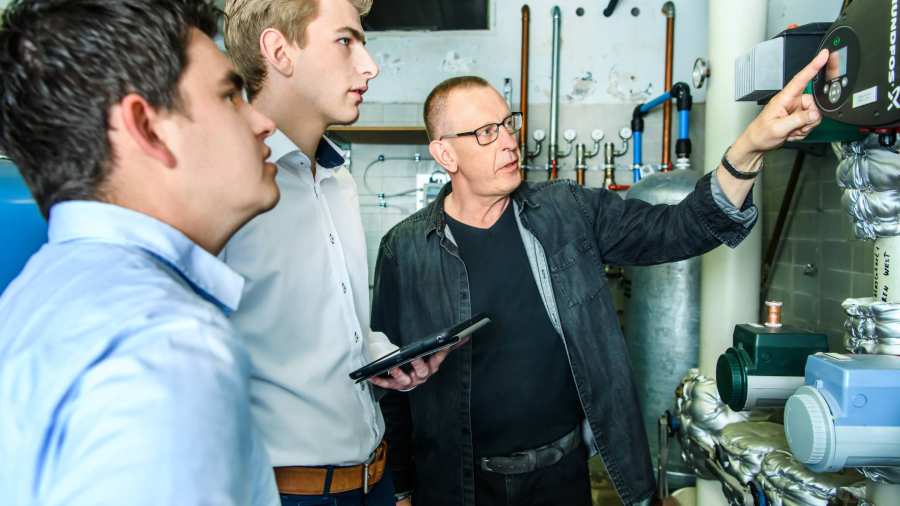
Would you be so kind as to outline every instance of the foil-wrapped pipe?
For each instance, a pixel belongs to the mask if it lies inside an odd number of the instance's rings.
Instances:
[[[881,302],[871,298],[848,299],[843,302],[842,306],[846,314],[844,343],[847,350],[852,353],[900,355],[900,305]]]
[[[722,430],[719,444],[722,450],[718,453],[718,458],[722,467],[744,485],[748,485],[761,470],[764,458],[770,453],[777,450],[787,451],[789,447],[786,439],[783,425],[767,421],[755,422],[748,421],[729,425]]]
[[[877,222],[873,221],[861,221],[853,220],[853,230],[856,238],[862,240],[874,240],[880,237],[896,237],[900,236],[900,221]]]
[[[861,468],[860,470],[868,480],[877,483],[900,484],[900,468],[888,467],[870,467],[866,468]]]
[[[871,136],[864,141],[851,143],[844,146],[842,159],[837,166],[836,177],[839,187],[846,189],[852,189],[868,191],[879,191],[900,188],[900,157],[895,152],[882,148],[878,143],[876,136]]]
[[[681,447],[684,461],[690,465],[702,479],[716,479],[716,474],[709,464],[715,457],[715,448],[718,443],[721,431],[731,424],[747,421],[750,417],[750,412],[735,412],[722,402],[714,379],[701,375],[698,369],[691,369],[683,379],[676,391],[676,415],[680,428],[677,435]]]
[[[854,219],[878,222],[898,222],[898,212],[900,212],[900,190],[889,190],[874,192],[868,192],[852,189],[844,190],[841,203],[847,208],[848,212]]]
[[[865,497],[864,477],[856,470],[846,470],[836,473],[815,473],[793,458],[789,451],[777,450],[766,455],[762,462],[760,473],[755,481],[772,506],[828,506],[836,503],[839,497],[861,499]]]
[[[839,186],[844,189],[842,203],[852,218],[854,231],[857,238],[867,240],[874,240],[880,237],[891,237],[900,236],[900,157],[895,150],[881,147],[878,143],[877,136],[870,136],[864,141],[851,143],[844,146],[836,172],[836,178]]]

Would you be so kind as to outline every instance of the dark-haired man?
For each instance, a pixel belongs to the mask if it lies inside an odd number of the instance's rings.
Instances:
[[[493,324],[447,358],[439,375],[409,394],[392,393],[382,402],[393,452],[392,467],[399,492],[411,492],[416,506],[591,506],[587,456],[599,451],[623,504],[646,504],[654,490],[654,477],[624,341],[608,291],[603,265],[646,265],[680,260],[704,253],[724,243],[734,247],[749,233],[758,213],[748,198],[764,152],[806,135],[821,119],[811,97],[801,92],[828,59],[822,53],[773,99],[735,142],[714,172],[700,179],[695,190],[676,206],[653,206],[636,199],[624,200],[610,191],[584,188],[566,181],[532,184],[521,182],[515,133],[522,126],[519,113],[511,113],[501,95],[480,77],[448,79],[433,90],[424,104],[431,156],[449,172],[451,181],[432,204],[394,227],[382,241],[376,272],[372,326],[403,345],[436,325],[446,325],[480,312],[491,313]]]
[[[0,40],[0,147],[18,166],[49,223],[49,243],[36,253],[0,301],[0,504],[270,505],[278,503],[273,474],[250,412],[248,392],[249,359],[227,317],[239,304],[243,280],[215,257],[234,232],[254,216],[272,207],[278,200],[274,165],[263,163],[269,152],[262,141],[275,129],[273,123],[242,100],[242,82],[212,40],[217,24],[216,10],[202,0],[26,0],[13,2],[4,12]]]

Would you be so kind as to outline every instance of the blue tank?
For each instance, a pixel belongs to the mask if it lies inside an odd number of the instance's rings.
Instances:
[[[6,159],[0,158],[0,294],[4,291],[8,285],[21,271],[27,261],[47,240],[47,224],[24,181],[21,177],[15,165]]]

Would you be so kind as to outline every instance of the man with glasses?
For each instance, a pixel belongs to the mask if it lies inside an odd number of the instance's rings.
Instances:
[[[731,147],[716,171],[700,179],[694,192],[676,206],[654,206],[601,189],[587,189],[565,180],[523,184],[518,169],[517,131],[522,127],[519,113],[511,113],[501,95],[480,77],[459,77],[441,83],[429,95],[424,109],[431,156],[449,172],[451,180],[432,204],[396,226],[382,240],[376,271],[372,326],[400,345],[480,312],[491,314],[492,323],[447,357],[440,373],[411,393],[390,393],[382,402],[392,454],[391,465],[398,493],[411,494],[415,505],[591,505],[587,457],[599,451],[623,504],[641,504],[655,491],[649,451],[623,338],[607,286],[603,264],[644,265],[675,261],[702,254],[723,243],[733,247],[749,234],[758,213],[748,197],[765,151],[807,134],[820,120],[810,97],[801,98],[803,86],[825,62],[821,56],[772,102]]]

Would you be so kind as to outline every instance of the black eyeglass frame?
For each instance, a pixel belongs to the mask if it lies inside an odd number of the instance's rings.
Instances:
[[[512,112],[509,116],[505,117],[501,122],[485,124],[475,130],[444,135],[437,140],[470,136],[474,136],[477,143],[481,146],[486,146],[491,144],[499,139],[500,127],[505,128],[510,135],[517,133],[522,127],[522,112]],[[478,132],[491,127],[497,128],[494,138],[482,144],[481,138],[478,134]],[[506,123],[514,118],[518,118],[520,120],[512,125],[518,124],[518,127],[514,128],[507,127]]]

